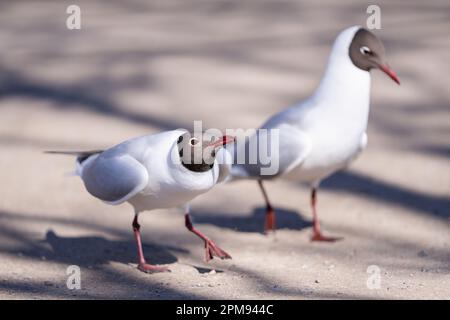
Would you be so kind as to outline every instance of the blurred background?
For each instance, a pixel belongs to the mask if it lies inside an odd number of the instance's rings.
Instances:
[[[381,9],[381,29],[375,31],[385,44],[388,60],[402,81],[399,87],[379,71],[373,71],[368,148],[351,167],[326,181],[319,195],[319,211],[325,231],[346,237],[336,244],[313,244],[309,242],[311,218],[307,188],[281,180],[267,185],[273,202],[279,211],[279,230],[274,238],[262,235],[264,208],[256,183],[242,182],[220,186],[193,202],[193,217],[198,226],[233,256],[234,260],[203,263],[202,242],[185,230],[180,209],[161,210],[141,216],[146,255],[152,263],[170,264],[172,274],[146,275],[134,269],[135,249],[131,230],[132,208],[126,205],[110,207],[89,196],[78,178],[63,176],[75,166],[73,158],[45,155],[41,151],[54,149],[73,150],[106,148],[134,136],[178,128],[191,128],[194,120],[203,120],[204,128],[255,128],[271,115],[309,96],[321,78],[334,37],[349,25],[366,25],[368,2],[352,0],[336,1],[257,0],[75,1],[0,1],[0,236],[0,298],[268,298],[450,298],[450,224],[450,74],[450,3],[446,1],[377,1]],[[82,268],[82,289],[73,291],[66,288],[66,267],[75,264]],[[81,30],[66,29],[67,7],[73,3],[81,7]],[[382,283],[380,290],[369,290],[366,285],[368,265],[380,266]]]

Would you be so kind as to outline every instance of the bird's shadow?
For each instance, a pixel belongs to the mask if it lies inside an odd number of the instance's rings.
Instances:
[[[47,260],[89,267],[94,267],[103,265],[109,262],[118,262],[126,264],[131,263],[136,263],[137,259],[137,252],[136,243],[132,241],[119,240],[115,241],[106,239],[98,236],[76,237],[63,237],[58,235],[52,230],[48,230],[45,237],[40,243],[47,244],[50,248],[46,249],[47,246],[42,246],[36,247],[30,251],[22,251],[21,254],[28,256],[38,256]],[[143,250],[148,262],[152,264],[171,264],[177,262],[178,258],[170,252],[178,252],[187,253],[187,250],[175,247],[155,245],[151,244],[143,244]]]
[[[225,213],[217,213],[211,214],[210,212],[202,211],[196,211],[192,214],[194,222],[200,224],[211,224],[221,228],[226,228],[240,232],[252,232],[263,233],[265,220],[266,211],[266,207],[258,207],[253,210],[251,215],[239,214],[241,215],[232,214],[224,212]],[[292,210],[281,208],[275,208],[276,218],[276,229],[283,229],[300,230],[312,226],[311,221],[305,219],[297,212]]]

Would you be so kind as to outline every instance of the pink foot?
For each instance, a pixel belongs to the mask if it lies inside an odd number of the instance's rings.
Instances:
[[[215,256],[221,259],[231,259],[231,256],[226,252],[216,245],[212,240],[208,239],[206,240],[205,241],[205,259],[207,262],[212,259]]]
[[[170,272],[170,271],[167,267],[163,266],[158,266],[145,263],[139,263],[137,268],[141,271],[147,273],[155,273],[166,272]]]
[[[343,239],[343,237],[330,237],[322,235],[322,234],[323,233],[315,231],[317,232],[314,232],[311,238],[311,241],[326,242],[335,242]]]

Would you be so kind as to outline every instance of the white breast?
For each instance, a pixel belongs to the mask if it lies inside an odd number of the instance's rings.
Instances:
[[[206,192],[214,186],[218,178],[219,172],[217,162],[212,169],[206,172],[193,172],[184,167],[179,161],[178,150],[176,147],[176,138],[172,144],[165,144],[148,151],[145,157],[144,164],[148,171],[149,177],[148,183],[144,190],[129,201],[136,208],[142,211],[160,208],[166,208],[180,206],[190,201],[199,195]]]

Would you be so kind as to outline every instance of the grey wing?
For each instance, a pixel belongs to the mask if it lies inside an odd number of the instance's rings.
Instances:
[[[311,142],[309,136],[299,129],[288,124],[286,124],[279,127],[279,137],[280,145],[278,157],[279,157],[279,162],[280,174],[287,172],[291,170],[302,163],[311,151]]]
[[[245,159],[245,163],[239,163],[239,157],[235,152],[234,157],[234,164],[232,170],[232,175],[237,178],[241,177],[266,178],[274,177],[284,173],[290,170],[301,163],[306,157],[310,151],[311,145],[309,137],[300,130],[289,124],[279,124],[278,126],[270,129],[279,129],[273,132],[266,139],[261,131],[259,131],[247,141],[244,149],[240,149],[241,152],[246,152]],[[258,145],[257,159],[251,157],[250,154],[255,154],[250,144]]]
[[[148,173],[145,167],[133,157],[126,155],[106,156],[101,155],[85,168],[82,173],[82,179],[88,192],[92,195],[110,204],[119,204],[126,201],[144,189],[148,182]]]

